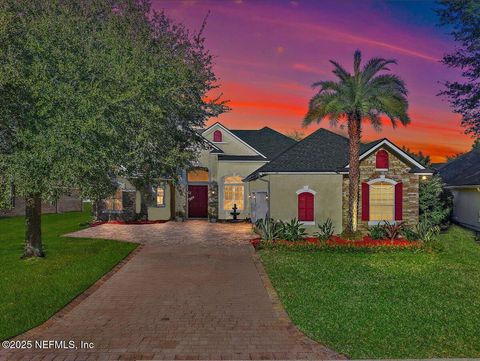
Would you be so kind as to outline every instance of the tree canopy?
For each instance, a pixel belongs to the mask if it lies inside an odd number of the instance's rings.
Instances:
[[[448,28],[458,45],[455,51],[443,57],[442,62],[450,67],[459,69],[464,81],[449,81],[445,83],[445,90],[440,93],[446,96],[450,101],[453,111],[462,115],[461,123],[467,133],[477,137],[480,137],[480,83],[479,79],[480,75],[480,2],[477,0],[438,0],[439,8],[437,11],[440,17],[440,24]]]
[[[216,78],[212,69],[212,58],[205,46],[202,34],[192,35],[182,25],[173,23],[165,14],[152,12],[147,0],[83,0],[65,1],[43,0],[6,0],[0,3],[0,92],[0,172],[4,187],[14,182],[16,194],[33,200],[29,203],[32,207],[38,206],[40,199],[53,199],[63,192],[76,188],[85,197],[95,199],[107,197],[114,191],[114,180],[117,175],[156,176],[173,176],[178,167],[192,162],[195,154],[192,149],[201,144],[194,129],[203,125],[206,119],[225,110],[224,104],[217,99],[209,100],[206,95],[215,87]],[[29,221],[27,216],[27,242],[33,231],[39,239],[40,230],[28,230]]]

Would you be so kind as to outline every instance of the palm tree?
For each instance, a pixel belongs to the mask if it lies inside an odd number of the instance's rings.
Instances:
[[[380,130],[382,125],[380,116],[386,116],[395,128],[399,120],[404,126],[411,122],[407,112],[408,106],[406,85],[403,80],[394,74],[378,74],[383,71],[389,71],[389,64],[396,64],[396,60],[389,60],[382,58],[372,58],[361,68],[361,53],[358,49],[354,54],[353,74],[351,74],[335,61],[330,61],[334,66],[333,74],[337,77],[336,81],[320,81],[313,84],[313,88],[319,88],[317,94],[312,97],[309,103],[309,109],[303,122],[304,128],[313,122],[318,123],[324,119],[328,119],[333,126],[341,122],[347,122],[349,141],[349,198],[347,231],[354,233],[357,229],[360,173],[359,166],[359,153],[362,125],[363,120],[369,121],[375,129]]]

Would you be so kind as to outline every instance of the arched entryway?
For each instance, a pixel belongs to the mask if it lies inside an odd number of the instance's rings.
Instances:
[[[208,169],[204,168],[196,168],[187,172],[188,192],[188,201],[187,214],[189,218],[208,218],[208,194],[209,176]]]

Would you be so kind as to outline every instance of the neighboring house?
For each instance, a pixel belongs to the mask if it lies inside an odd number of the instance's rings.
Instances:
[[[79,197],[72,195],[63,195],[56,201],[51,203],[49,202],[42,202],[42,213],[59,213],[73,211],[82,211],[82,201]],[[0,209],[0,217],[19,216],[25,215],[25,199],[21,197],[16,196],[14,191],[14,187],[11,188],[10,202],[9,206],[4,209]]]
[[[456,159],[440,167],[438,171],[447,186],[452,192],[454,197],[453,214],[453,219],[460,224],[480,232],[480,149],[474,149],[468,153],[461,155]]]
[[[348,138],[324,129],[320,129],[299,142],[267,127],[257,130],[230,130],[218,122],[201,132],[209,146],[208,150],[201,151],[197,167],[183,173],[180,182],[174,186],[167,179],[154,187],[155,203],[148,210],[150,220],[169,220],[181,211],[187,218],[205,218],[212,216],[222,220],[231,219],[232,208],[235,204],[241,218],[255,220],[267,217],[285,220],[296,218],[303,222],[310,232],[316,229],[317,224],[331,217],[337,232],[341,232],[346,224],[348,204]],[[370,225],[385,221],[395,222],[401,220],[411,224],[418,223],[418,186],[421,179],[433,173],[388,140],[382,139],[361,146],[361,175],[362,185],[359,228],[364,231]],[[114,197],[104,202],[100,212],[102,219],[114,219],[133,220],[140,209],[140,194],[127,180],[120,180],[121,186]]]

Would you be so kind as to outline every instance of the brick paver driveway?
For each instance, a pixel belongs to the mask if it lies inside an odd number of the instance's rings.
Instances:
[[[247,241],[251,237],[250,226],[245,224],[212,224],[200,221],[190,221],[183,223],[170,222],[165,224],[145,225],[105,225],[76,232],[73,236],[108,238],[142,243],[143,247],[134,257],[98,289],[62,317],[56,319],[48,325],[29,332],[17,339],[68,340],[94,342],[94,350],[64,350],[0,352],[0,359],[6,358],[31,360],[35,358],[44,360],[137,359],[288,359],[296,358],[325,359],[341,358],[341,356],[308,339],[293,326],[272,293],[269,284]]]

